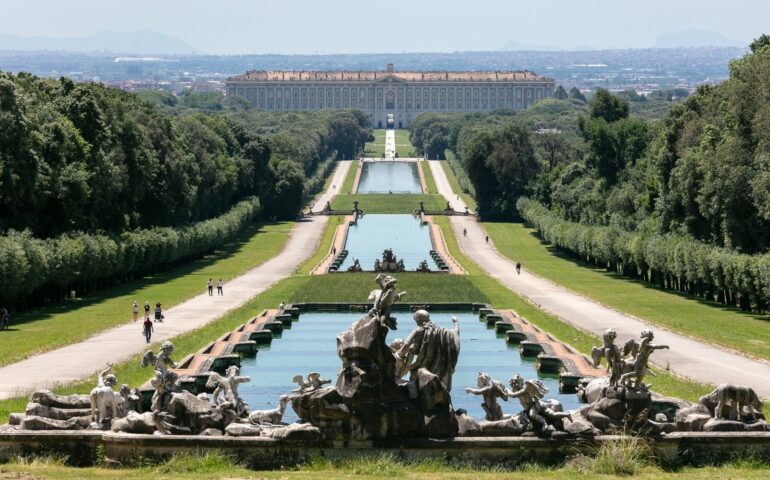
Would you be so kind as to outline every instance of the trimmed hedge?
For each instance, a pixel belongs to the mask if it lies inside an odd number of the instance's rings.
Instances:
[[[633,278],[639,278],[659,286],[740,308],[745,311],[766,311],[770,301],[770,254],[749,255],[710,245],[684,236],[626,231],[617,227],[586,225],[564,220],[536,201],[522,197],[516,204],[521,216],[537,230],[542,238],[557,247],[587,262],[598,265]]]
[[[259,198],[250,197],[235,205],[226,214],[181,228],[157,227],[148,229],[125,232],[117,236],[82,233],[72,233],[49,239],[37,239],[28,231],[10,231],[5,235],[0,236],[0,303],[16,303],[34,293],[39,297],[61,297],[72,288],[89,290],[101,281],[116,278],[125,278],[155,271],[162,267],[185,259],[202,255],[235,237],[260,211]]]

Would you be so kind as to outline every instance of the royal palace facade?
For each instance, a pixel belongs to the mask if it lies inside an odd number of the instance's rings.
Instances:
[[[555,85],[554,79],[539,76],[529,71],[501,72],[438,72],[396,71],[390,63],[385,71],[252,71],[226,80],[226,95],[243,97],[255,108],[273,111],[334,109],[359,109],[368,114],[374,127],[385,128],[390,118],[396,128],[407,128],[418,114],[429,112],[484,112],[500,108],[524,109],[540,99],[553,96]]]

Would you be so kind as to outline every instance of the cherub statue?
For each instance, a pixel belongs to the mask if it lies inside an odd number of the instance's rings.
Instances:
[[[395,373],[396,379],[402,379],[409,371],[408,367],[411,362],[411,356],[408,358],[401,358],[396,354],[402,349],[404,344],[404,340],[400,338],[396,338],[391,342],[390,347],[391,351],[396,359],[395,369]]]
[[[508,401],[508,395],[504,386],[498,381],[492,380],[488,374],[483,372],[479,372],[477,380],[478,390],[467,386],[464,391],[470,394],[482,396],[484,401],[482,407],[486,414],[485,418],[489,421],[495,421],[503,419],[503,412],[501,406],[497,401],[498,397],[504,401]]]
[[[525,419],[529,421],[535,426],[542,430],[548,429],[553,426],[553,422],[562,418],[571,418],[570,413],[561,411],[561,404],[556,400],[543,400],[543,398],[549,391],[547,387],[539,380],[525,380],[518,374],[510,378],[509,382],[511,389],[506,391],[509,397],[518,398],[523,408],[522,415]]]
[[[648,367],[650,355],[656,350],[663,349],[669,349],[668,345],[657,345],[652,343],[654,336],[653,331],[646,329],[641,332],[641,342],[638,347],[638,352],[635,357],[632,371],[623,374],[620,378],[620,382],[627,387],[632,387],[632,383],[631,379],[633,379],[633,388],[639,389],[639,388],[647,390],[650,386],[643,383],[644,378],[647,373],[652,373]]]
[[[381,323],[392,330],[396,329],[395,319],[390,317],[390,313],[393,305],[406,295],[406,292],[396,293],[397,280],[391,276],[383,274],[378,274],[374,281],[380,286],[380,289],[376,289],[371,292],[367,299],[374,302],[373,308],[369,311],[369,316],[379,319]]]
[[[174,344],[167,340],[161,344],[160,351],[157,356],[150,350],[146,352],[142,359],[142,367],[146,367],[152,365],[155,369],[155,377],[150,381],[155,390],[152,399],[152,411],[157,412],[162,411],[166,404],[170,394],[178,390],[176,383],[178,379],[178,374],[168,369],[178,366],[171,358],[174,348]]]
[[[212,399],[213,404],[221,404],[223,401],[230,402],[239,414],[245,411],[246,407],[238,393],[238,386],[242,383],[250,382],[251,378],[247,376],[239,376],[239,367],[236,365],[230,365],[226,371],[226,377],[221,376],[215,372],[211,373],[206,384],[206,388],[214,388]]]
[[[292,381],[298,385],[298,388],[292,391],[292,393],[298,394],[310,392],[318,389],[326,384],[330,384],[332,380],[326,379],[321,379],[320,373],[316,372],[312,372],[307,375],[307,381],[299,374],[294,376]]]
[[[113,387],[117,384],[117,380],[114,374],[109,373],[112,368],[112,364],[108,364],[107,368],[99,372],[97,376],[97,385],[90,393],[91,415],[91,419],[94,424],[98,425],[109,418],[119,418],[122,413],[122,405],[124,400],[120,393],[113,390]]]
[[[602,347],[594,347],[592,350],[592,358],[594,367],[599,367],[603,358],[607,360],[607,370],[610,374],[609,384],[614,387],[619,380],[623,372],[624,364],[623,357],[615,342],[617,335],[614,329],[611,328],[606,330],[603,336],[603,343]]]

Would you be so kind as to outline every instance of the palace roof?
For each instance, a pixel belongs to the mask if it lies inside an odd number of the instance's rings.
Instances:
[[[229,78],[226,82],[263,82],[267,81],[286,82],[341,82],[368,82],[385,81],[389,78],[399,81],[418,82],[503,82],[554,81],[550,78],[539,76],[529,71],[388,71],[250,71],[244,74]]]

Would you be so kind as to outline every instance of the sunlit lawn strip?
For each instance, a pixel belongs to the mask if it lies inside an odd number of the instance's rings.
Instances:
[[[439,195],[415,194],[358,194],[354,195],[337,195],[332,201],[332,207],[336,210],[352,211],[353,207],[354,201],[359,201],[359,207],[366,213],[411,213],[419,208],[421,200],[426,210],[443,210],[446,206],[443,196]]]

